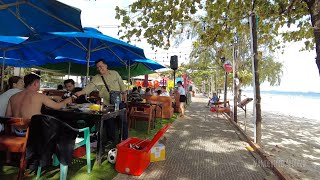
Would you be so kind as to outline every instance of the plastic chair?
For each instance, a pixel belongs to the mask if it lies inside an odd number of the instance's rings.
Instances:
[[[75,149],[84,145],[86,145],[86,151],[87,167],[87,171],[89,175],[91,172],[91,157],[90,152],[91,154],[90,147],[90,128],[88,127],[80,129],[77,129],[70,126],[66,124],[67,127],[71,130],[75,132],[81,133],[82,132],[84,133],[84,137],[82,138],[77,137],[75,141],[75,144],[74,149]],[[68,168],[68,166],[61,163],[59,161],[56,155],[54,153],[53,158],[53,165],[56,166],[60,163],[60,180],[66,180]],[[41,166],[38,166],[37,175],[36,179],[39,180],[41,173]]]
[[[5,126],[5,134],[0,136],[0,150],[2,151],[6,151],[7,153],[7,162],[9,162],[10,152],[18,152],[22,154],[20,160],[19,170],[18,179],[23,179],[24,177],[24,173],[26,166],[26,162],[25,158],[26,152],[26,148],[29,132],[28,123],[29,125],[30,120],[28,119],[19,118],[13,117],[11,118],[7,117],[9,118],[2,119]],[[20,137],[16,136],[16,134],[11,132],[11,127],[27,129],[24,137]]]

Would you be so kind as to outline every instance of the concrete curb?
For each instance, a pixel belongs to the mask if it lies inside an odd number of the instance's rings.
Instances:
[[[232,120],[232,119],[228,114],[224,113],[225,118],[231,122],[241,133],[245,138],[247,142],[248,142],[255,152],[257,152],[263,160],[267,162],[268,166],[279,178],[279,179],[284,180],[292,180],[291,178],[284,174],[284,172],[279,169],[273,164],[271,159],[268,157],[267,153],[264,152],[258,144],[254,143],[253,139],[246,134],[239,125]]]

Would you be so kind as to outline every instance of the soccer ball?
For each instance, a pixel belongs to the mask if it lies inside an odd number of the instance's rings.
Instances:
[[[115,164],[116,160],[117,153],[117,149],[115,148],[111,149],[108,153],[108,158],[107,156],[108,161],[112,164]]]

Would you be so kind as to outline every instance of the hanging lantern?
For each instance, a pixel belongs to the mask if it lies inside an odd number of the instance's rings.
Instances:
[[[148,87],[152,87],[153,84],[152,81],[149,81],[148,83]]]
[[[141,81],[136,81],[136,85],[137,87],[142,86],[142,85]]]
[[[154,82],[154,88],[158,88],[160,85],[159,86],[159,82],[160,81],[156,80]]]

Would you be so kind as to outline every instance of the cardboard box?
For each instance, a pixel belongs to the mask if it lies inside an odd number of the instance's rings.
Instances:
[[[151,149],[151,153],[150,162],[154,162],[161,161],[165,160],[165,146],[163,144],[159,143],[157,144]]]

